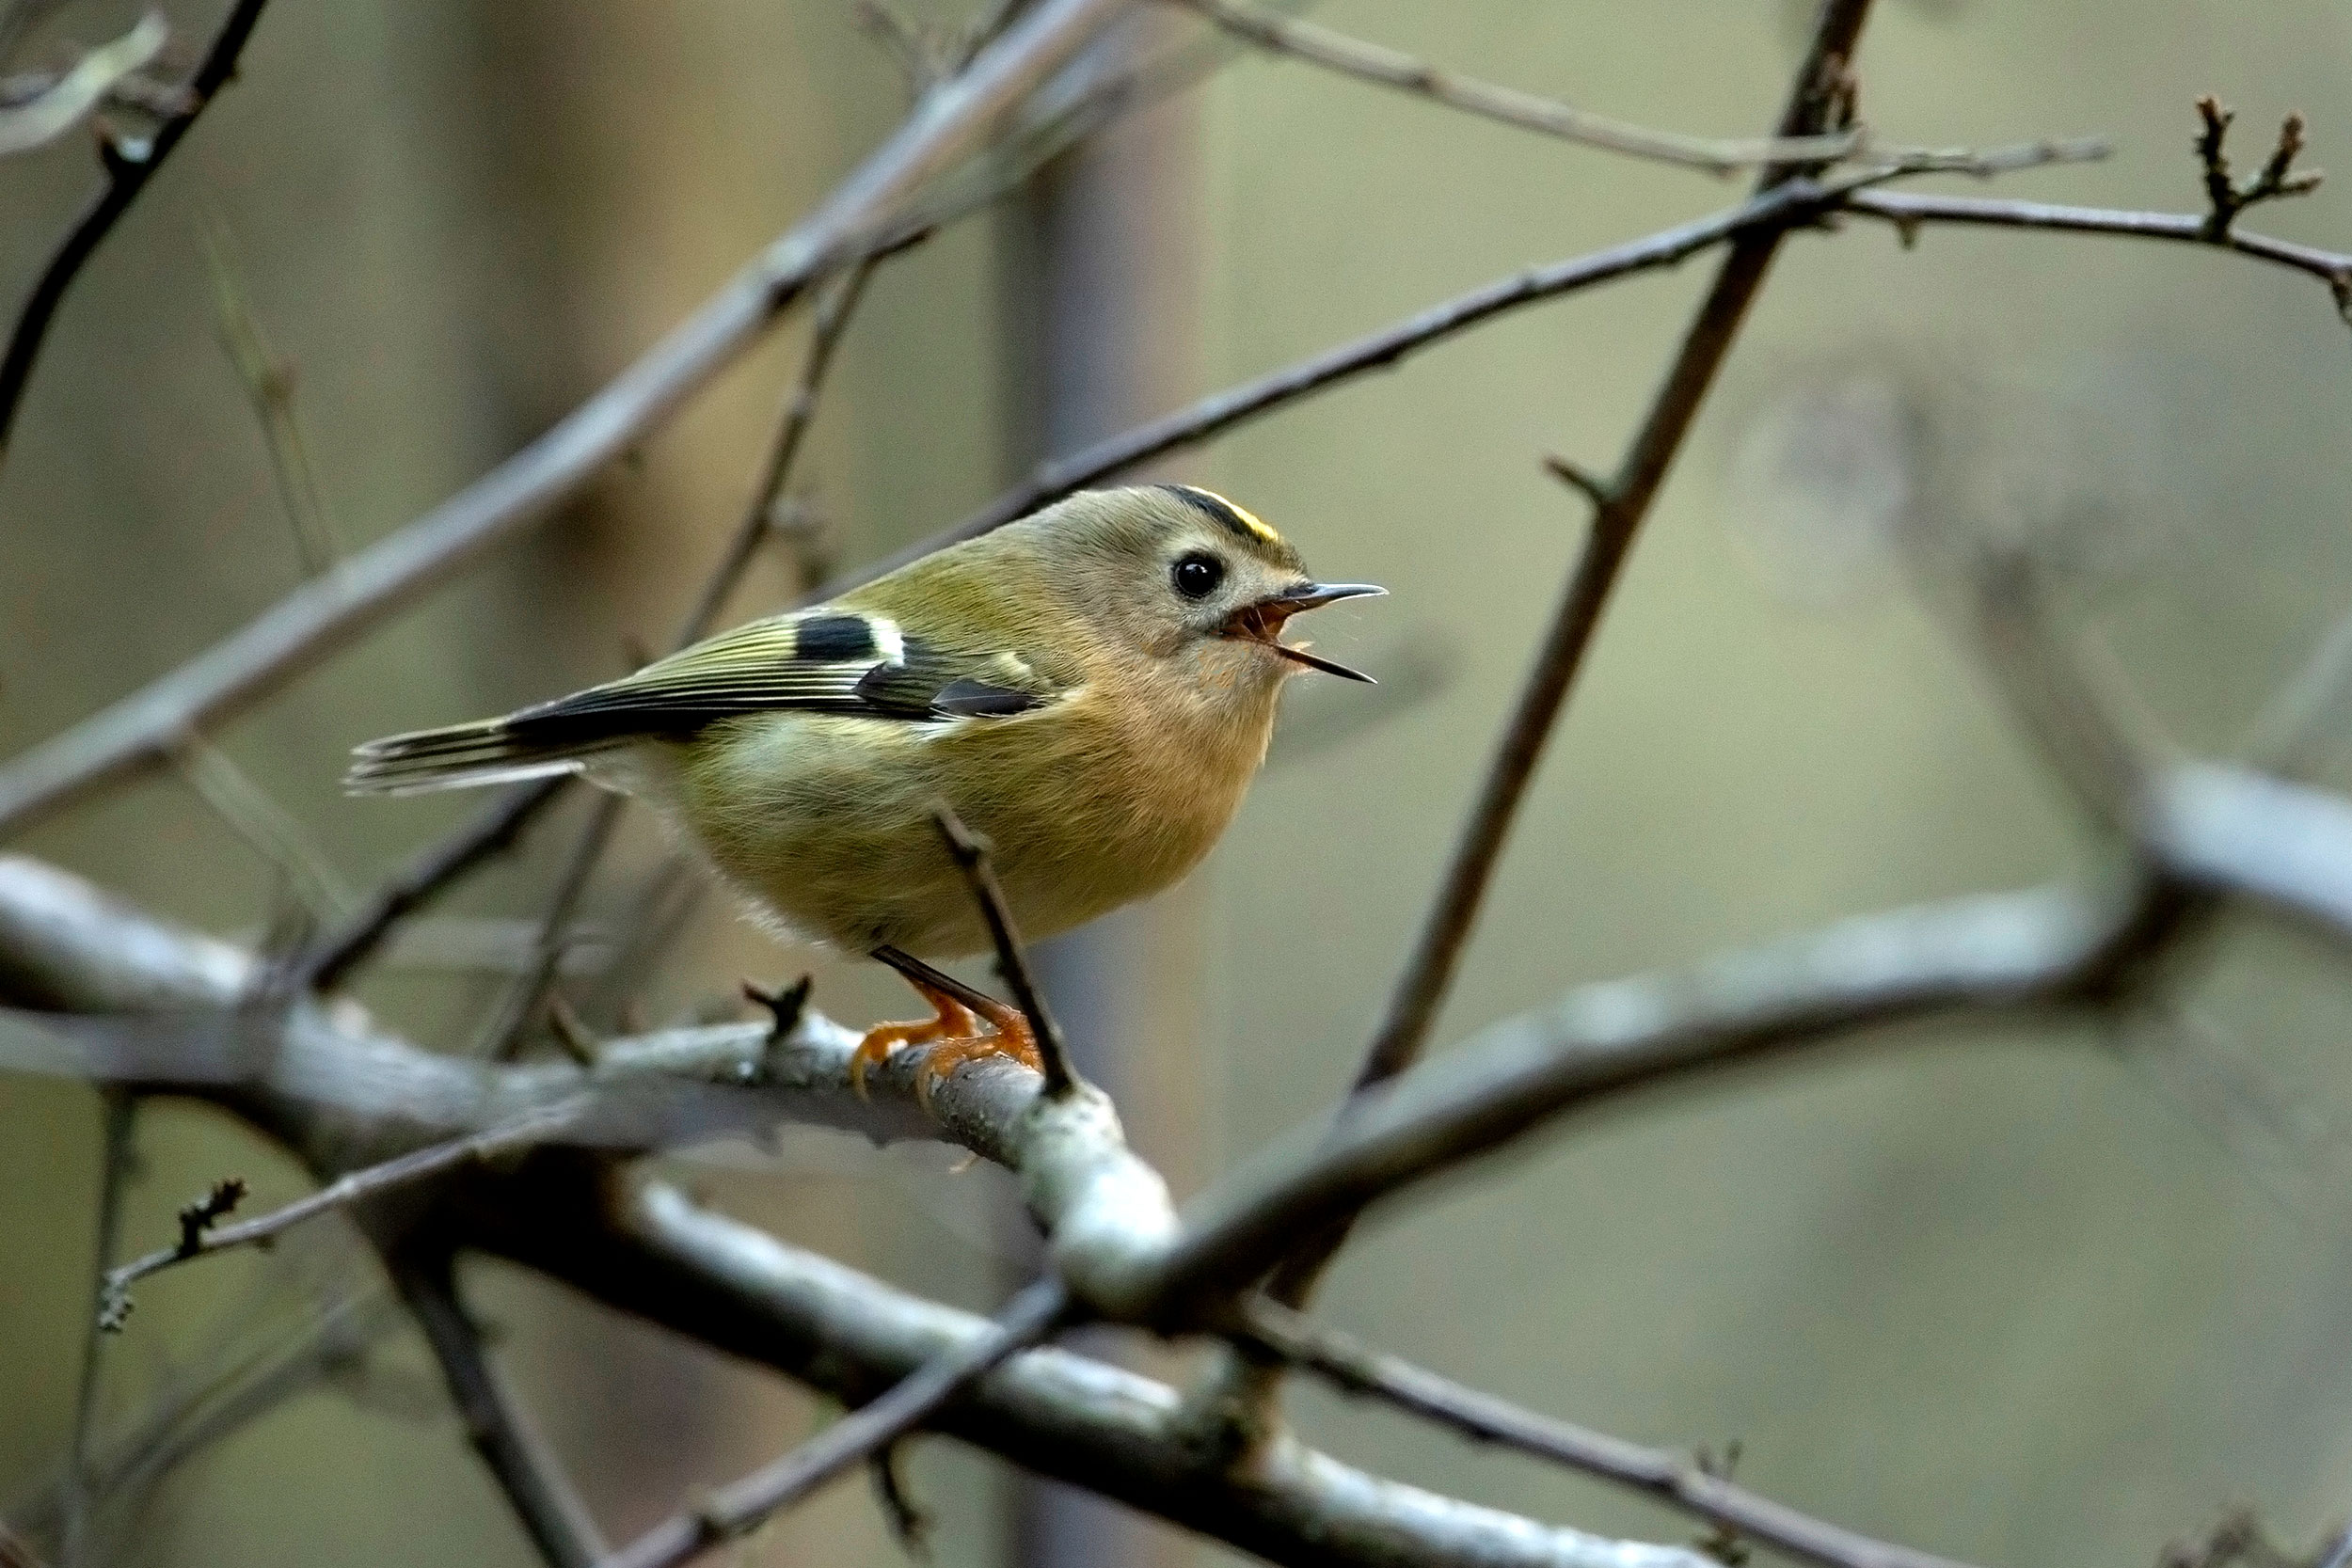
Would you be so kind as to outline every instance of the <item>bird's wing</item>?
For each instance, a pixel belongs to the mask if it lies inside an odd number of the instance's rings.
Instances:
[[[630,735],[688,733],[723,718],[780,709],[832,713],[915,721],[1005,717],[1030,711],[1060,694],[1055,685],[1009,651],[975,654],[940,647],[903,631],[886,615],[834,609],[815,610],[753,623],[696,645],[622,679],[516,713],[505,721],[516,737],[531,742],[586,742]]]
[[[641,736],[683,736],[727,718],[774,711],[830,713],[907,722],[987,721],[1029,712],[1061,696],[1066,689],[1009,650],[978,654],[945,648],[902,631],[887,615],[834,607],[751,623],[657,662],[628,676],[495,720],[388,737],[360,747],[345,783],[355,792],[395,793],[505,782],[578,769],[593,754]]]

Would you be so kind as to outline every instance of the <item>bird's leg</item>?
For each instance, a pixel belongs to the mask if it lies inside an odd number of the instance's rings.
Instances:
[[[928,1046],[916,1073],[917,1095],[927,1106],[933,1087],[966,1062],[995,1056],[1008,1056],[1033,1069],[1042,1072],[1042,1061],[1028,1022],[1021,1010],[989,999],[972,1000],[969,1012],[978,1015],[971,1034],[942,1037]],[[976,1024],[985,1022],[988,1032],[984,1033]]]
[[[967,1037],[979,1033],[979,1024],[973,1013],[954,995],[913,975],[906,975],[910,983],[933,1006],[935,1017],[924,1021],[881,1023],[868,1030],[852,1053],[849,1071],[852,1088],[861,1099],[866,1099],[865,1074],[902,1047],[922,1047],[943,1040]],[[918,1077],[918,1091],[928,1102],[928,1088]]]
[[[877,949],[873,956],[896,970],[933,1004],[940,1016],[933,1023],[882,1026],[868,1035],[857,1053],[860,1061],[878,1060],[900,1044],[923,1046],[926,1050],[914,1078],[918,1098],[927,1108],[935,1085],[966,1062],[993,1056],[1009,1056],[1034,1070],[1042,1070],[1042,1061],[1027,1021],[1019,1009],[991,998],[895,948]],[[858,1061],[852,1061],[853,1084],[863,1080]],[[900,1035],[888,1032],[907,1030],[920,1033]],[[878,1048],[877,1037],[888,1035]]]

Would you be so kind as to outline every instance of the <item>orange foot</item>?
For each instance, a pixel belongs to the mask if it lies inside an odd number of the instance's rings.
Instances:
[[[897,970],[935,1009],[934,1019],[912,1023],[884,1023],[870,1030],[854,1052],[850,1066],[851,1085],[863,1099],[865,1072],[901,1048],[922,1048],[925,1053],[914,1077],[918,1100],[928,1108],[934,1086],[966,1062],[1004,1054],[1041,1071],[1041,1058],[1025,1018],[1018,1009],[978,993],[946,974],[895,949],[882,947],[872,956]]]

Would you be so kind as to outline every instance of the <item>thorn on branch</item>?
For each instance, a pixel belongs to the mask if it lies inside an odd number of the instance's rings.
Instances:
[[[1554,478],[1577,491],[1591,504],[1597,514],[1608,511],[1613,499],[1610,486],[1597,475],[1564,456],[1556,453],[1545,453],[1541,460],[1546,470]]]
[[[601,1052],[600,1043],[566,999],[559,995],[550,998],[548,1013],[549,1032],[565,1055],[583,1068],[594,1069],[599,1062]]]
[[[878,1449],[867,1462],[878,1502],[896,1539],[908,1557],[920,1564],[932,1561],[929,1535],[932,1520],[908,1487],[898,1465],[905,1444],[894,1443]]]
[[[2200,237],[2214,244],[2226,240],[2239,213],[2265,201],[2307,194],[2321,185],[2324,176],[2320,170],[2294,171],[2293,164],[2305,149],[2305,118],[2296,110],[2283,118],[2275,146],[2255,179],[2242,182],[2234,181],[2226,151],[2226,140],[2236,115],[2209,93],[2195,101],[2201,126],[2193,147],[2201,162],[2209,212]],[[2339,302],[2344,305],[2348,289],[2339,288]]]
[[[772,991],[765,990],[748,977],[740,985],[746,999],[767,1010],[772,1019],[766,1043],[772,1047],[784,1043],[798,1026],[813,986],[813,976],[805,974],[789,986]]]

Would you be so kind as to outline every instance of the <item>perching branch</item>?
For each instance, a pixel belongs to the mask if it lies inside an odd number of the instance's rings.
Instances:
[[[83,266],[218,93],[236,74],[238,62],[267,0],[237,0],[185,88],[183,103],[143,142],[107,140],[100,145],[106,182],[50,260],[20,310],[6,349],[0,356],[0,464],[5,462],[14,420],[52,320]]]
[[[1175,1391],[1079,1355],[1038,1350],[1018,1355],[939,1412],[933,1428],[1231,1544],[1283,1562],[1391,1568],[1400,1548],[1439,1568],[1709,1568],[1685,1549],[1607,1541],[1375,1480],[1284,1438],[1237,1473],[1194,1449]],[[794,1376],[848,1403],[869,1402],[950,1347],[973,1345],[990,1331],[980,1320],[913,1297],[695,1207],[664,1186],[628,1184],[600,1158],[544,1153],[505,1167],[463,1169],[431,1214],[436,1236],[516,1259],[620,1307]],[[914,1063],[887,1060],[867,1080],[870,1101],[850,1092],[848,1069],[858,1036],[804,1012],[788,1041],[772,1042],[763,1022],[609,1041],[594,1079],[607,1093],[637,1081],[785,1117],[888,1137],[946,1135],[1022,1172],[1040,1219],[1097,1262],[1119,1235],[1162,1249],[1174,1228],[1155,1177],[1115,1148],[1117,1124],[1098,1092],[1083,1086],[1059,1103],[1045,1101],[1038,1075],[1007,1061],[973,1064],[939,1085],[927,1115],[914,1090]],[[390,1154],[467,1124],[580,1095],[583,1073],[568,1062],[505,1068],[428,1053],[365,1029],[355,1008],[290,1007],[279,1038],[223,1061],[218,1041],[95,1051],[71,1071],[147,1090],[196,1094],[234,1110],[332,1179],[342,1150]],[[252,962],[104,899],[79,880],[24,859],[0,860],[0,1000],[82,1011],[220,1006],[248,989]]]
[[[986,136],[997,119],[1124,8],[1126,0],[1044,0],[979,54],[967,71],[931,92],[893,135],[819,205],[630,367],[542,436],[461,492],[291,595],[229,639],[0,771],[0,834],[20,828],[111,779],[153,765],[170,736],[240,711],[465,568],[495,545],[542,518],[759,338],[813,283],[891,239],[887,227],[907,199]],[[237,14],[259,10],[260,0],[244,0]]]

